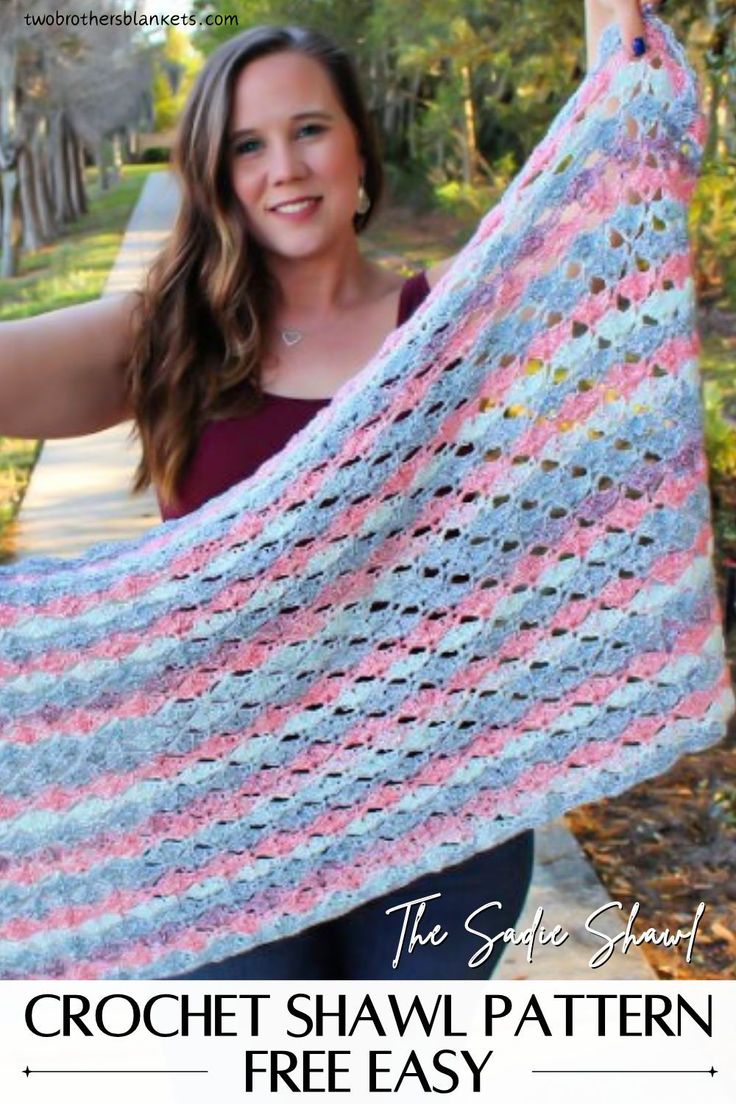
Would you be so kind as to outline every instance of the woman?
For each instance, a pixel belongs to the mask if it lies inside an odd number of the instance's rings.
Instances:
[[[183,182],[183,200],[172,238],[152,268],[146,292],[103,301],[2,327],[2,433],[40,438],[91,433],[133,416],[144,447],[134,489],[154,483],[164,519],[182,516],[251,473],[295,433],[371,358],[389,331],[408,317],[451,264],[452,257],[406,282],[363,257],[356,241],[380,199],[382,172],[368,118],[348,58],[320,36],[296,29],[258,28],[227,42],[209,59],[185,108],[175,160]],[[532,877],[533,833],[528,831],[491,850],[295,936],[179,976],[191,978],[486,978],[502,953],[499,945],[480,970],[467,964],[478,944],[463,922],[479,906],[497,900],[501,907],[492,913],[494,932],[516,924]],[[600,32],[614,14],[635,55],[644,51],[639,0],[586,0],[588,63],[595,59]],[[411,903],[431,898],[422,928],[450,933],[410,952]],[[33,381],[44,371],[41,399]]]

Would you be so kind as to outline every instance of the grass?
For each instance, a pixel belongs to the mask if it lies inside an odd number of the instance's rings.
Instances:
[[[22,500],[31,472],[41,450],[42,442],[0,437],[0,537],[5,526],[13,519]]]
[[[65,228],[57,241],[21,258],[18,275],[11,279],[0,279],[0,321],[26,317],[96,298],[101,294],[132,210],[148,174],[160,165],[124,165],[121,181],[107,192],[101,192],[94,179],[88,186],[89,213],[77,222]]]
[[[18,275],[11,279],[0,279],[0,322],[27,317],[94,299],[101,294],[118,251],[128,220],[149,173],[164,166],[146,164],[123,166],[121,181],[105,192],[101,191],[93,173],[89,172],[87,192],[89,211],[79,221],[66,227],[55,242],[21,258]],[[41,451],[42,441],[0,437],[0,536],[18,511],[34,465]]]

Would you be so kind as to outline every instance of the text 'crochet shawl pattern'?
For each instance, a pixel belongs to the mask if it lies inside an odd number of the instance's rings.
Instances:
[[[0,977],[153,978],[176,974],[303,929],[479,852],[582,802],[618,793],[723,737],[733,706],[714,582],[687,215],[707,132],[694,74],[671,28],[649,15],[647,54],[633,59],[613,23],[603,34],[596,63],[496,206],[417,313],[296,437],[253,476],[185,518],[160,525],[133,541],[101,544],[77,559],[34,558],[0,571]]]

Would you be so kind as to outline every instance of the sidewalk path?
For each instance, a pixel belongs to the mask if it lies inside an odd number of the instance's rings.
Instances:
[[[130,497],[128,487],[137,452],[127,441],[130,423],[91,436],[46,442],[26,494],[14,534],[13,550],[17,558],[35,554],[73,555],[96,541],[132,537],[160,520],[154,495]],[[617,949],[606,965],[594,970],[587,964],[592,954],[603,946],[602,940],[585,931],[586,917],[611,900],[576,841],[561,819],[536,832],[536,860],[532,889],[517,931],[532,923],[538,908],[545,910],[541,921],[549,932],[557,925],[571,934],[561,947],[535,945],[532,966],[527,961],[527,946],[509,947],[493,980],[528,979],[591,980],[651,979],[656,976],[637,947],[632,947],[625,956]],[[105,295],[135,288],[172,224],[178,198],[169,174],[162,172],[149,175],[107,284]],[[627,917],[614,907],[592,925],[612,935],[623,930]],[[493,935],[493,908],[473,925]],[[492,884],[478,907],[494,898],[494,888]],[[643,917],[635,930],[642,931],[648,924]]]

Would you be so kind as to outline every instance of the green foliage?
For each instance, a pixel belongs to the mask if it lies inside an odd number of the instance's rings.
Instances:
[[[722,384],[718,380],[706,379],[703,386],[706,446],[709,464],[712,476],[728,481],[736,481],[736,425],[724,416],[724,406],[726,399],[726,393]]]
[[[374,4],[374,0],[193,0],[192,8],[202,17],[207,13],[220,18],[220,24],[202,28],[195,36],[196,45],[208,55],[219,43],[248,28],[263,24],[279,24],[298,25],[320,30],[354,53],[359,50],[361,37],[365,29],[365,21]],[[225,23],[226,16],[237,16],[237,23]]]
[[[435,194],[439,207],[443,210],[461,217],[466,214],[472,214],[479,218],[494,203],[495,195],[489,188],[483,186],[468,184],[453,180],[440,185],[435,188]]]
[[[154,127],[157,132],[165,131],[173,126],[178,114],[177,109],[184,105],[178,105],[175,98],[171,93],[169,80],[158,62],[155,66],[152,84],[152,93],[154,109]]]
[[[202,56],[194,46],[189,35],[177,27],[171,26],[166,29],[165,41],[155,57],[153,80],[154,124],[156,131],[165,131],[174,126],[183,108],[189,91],[202,62]]]
[[[415,163],[407,164],[400,164],[390,161],[384,165],[386,190],[387,196],[392,203],[409,206],[418,211],[429,210],[435,206],[436,197],[425,168]]]
[[[0,437],[0,542],[5,527],[15,517],[22,501],[33,468],[41,450],[42,442],[24,439]]]
[[[712,301],[721,300],[736,310],[736,157],[722,161],[711,161],[705,164],[692,203],[690,215],[696,254],[696,270],[699,296]]]
[[[512,0],[385,0],[193,0],[199,14],[237,15],[238,25],[202,29],[195,40],[206,53],[237,32],[262,23],[301,24],[324,31],[354,55],[362,74],[388,159],[425,171],[433,170],[433,183],[443,183],[461,176],[468,103],[468,78],[479,156],[473,170],[482,177],[486,164],[510,152],[520,164],[547,125],[556,107],[566,99],[582,71],[583,44],[581,0],[529,0],[522,6]],[[548,48],[552,38],[558,43],[553,53]]]
[[[148,147],[141,155],[139,159],[141,163],[148,164],[164,164],[170,162],[170,151],[168,147]]]
[[[496,167],[504,156],[520,166],[585,73],[584,9],[581,0],[471,0],[192,0],[200,14],[237,15],[239,24],[203,30],[195,39],[206,52],[239,31],[261,23],[298,23],[326,32],[355,56],[379,128],[386,157],[411,174],[427,173],[434,187],[462,178],[468,155],[468,136],[474,131],[477,149],[472,178],[474,185],[499,176]],[[697,0],[682,0],[664,14],[704,77],[733,83],[733,43],[728,28],[733,19],[733,0],[710,0],[706,8]],[[707,219],[703,228],[703,265],[729,241],[728,232],[709,226]],[[721,180],[722,222],[727,227],[726,184]],[[732,276],[722,277],[730,287]]]
[[[713,796],[713,804],[714,802],[713,814],[717,820],[721,822],[725,827],[731,830],[736,830],[736,787],[727,785],[716,790]]]

